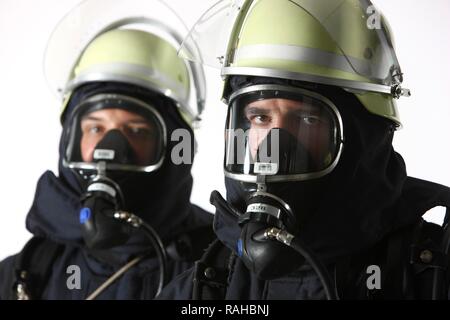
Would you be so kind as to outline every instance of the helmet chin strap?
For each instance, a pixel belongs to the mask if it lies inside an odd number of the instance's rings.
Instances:
[[[328,299],[333,300],[337,299],[330,275],[325,267],[315,256],[300,240],[296,235],[299,228],[297,220],[289,205],[283,200],[267,191],[266,175],[257,175],[257,191],[251,194],[247,201],[247,208],[245,214],[239,217],[238,222],[242,229],[237,245],[238,254],[246,266],[261,279],[274,279],[294,271],[306,262],[310,264],[319,276]],[[297,252],[297,255],[293,255],[293,250]]]

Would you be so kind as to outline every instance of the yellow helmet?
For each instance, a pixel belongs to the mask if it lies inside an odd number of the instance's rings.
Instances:
[[[220,61],[225,82],[224,87],[223,98],[226,102],[230,94],[229,77],[235,75],[243,75],[269,77],[303,81],[341,87],[355,94],[368,111],[391,120],[400,127],[401,124],[394,99],[403,95],[409,96],[409,90],[401,88],[402,74],[395,52],[391,35],[386,21],[367,0],[224,0],[204,14],[185,41],[186,46],[198,43],[203,49],[215,34],[220,33],[213,27],[220,25],[222,34],[226,36],[225,47],[214,52],[210,49],[202,50],[202,62],[212,64]],[[182,50],[184,56],[193,60],[201,60],[187,50]],[[205,33],[207,25],[211,26],[210,31]]]
[[[68,14],[59,24],[53,33],[47,48],[45,60],[45,72],[51,88],[63,97],[63,112],[74,90],[84,84],[92,82],[119,82],[132,84],[152,90],[174,100],[185,120],[191,125],[197,120],[204,107],[206,89],[203,71],[200,65],[186,61],[177,55],[177,50],[183,38],[184,25],[175,13],[159,0],[139,0],[115,1],[113,7],[108,0],[84,1]],[[178,24],[178,30],[172,26]],[[196,99],[191,97],[195,93]],[[170,27],[165,23],[171,23]]]

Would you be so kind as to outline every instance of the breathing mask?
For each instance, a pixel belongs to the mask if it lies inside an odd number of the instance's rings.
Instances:
[[[105,249],[125,243],[130,234],[130,226],[114,218],[114,215],[126,209],[125,199],[121,187],[121,182],[127,175],[139,173],[145,174],[156,170],[163,164],[166,144],[166,128],[162,117],[154,107],[137,99],[125,95],[111,94],[98,94],[88,98],[75,107],[69,120],[70,124],[66,134],[68,142],[63,165],[73,169],[83,182],[82,184],[86,190],[82,197],[82,208],[80,212],[80,220],[86,245],[93,249]]]
[[[290,186],[292,182],[311,181],[327,175],[336,167],[343,149],[343,129],[341,116],[335,105],[327,98],[315,92],[285,85],[257,84],[237,90],[230,97],[226,133],[225,174],[227,178],[238,183],[245,194],[245,213],[239,216],[239,223],[241,227],[241,235],[237,245],[237,251],[248,268],[264,279],[272,279],[288,273],[298,268],[304,261],[303,257],[292,252],[292,249],[268,237],[268,230],[275,228],[296,237],[301,231],[304,214],[299,208],[292,209],[279,190]]]

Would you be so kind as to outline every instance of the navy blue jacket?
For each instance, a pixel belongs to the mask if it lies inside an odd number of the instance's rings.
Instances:
[[[422,238],[418,241],[431,248],[430,238],[437,236],[433,241],[439,244],[442,239],[441,228],[434,224],[423,222],[421,215],[434,206],[445,206],[450,209],[450,190],[446,187],[413,178],[408,178],[401,201],[404,205],[401,212],[391,212],[392,215],[401,215],[405,220],[392,228],[395,229],[373,245],[358,252],[354,252],[326,263],[330,275],[338,284],[338,292],[341,299],[431,299],[432,267],[418,261],[413,266],[409,262],[411,250],[411,240],[409,232],[418,225],[422,223]],[[221,298],[233,300],[275,300],[279,299],[296,300],[317,300],[326,298],[321,282],[316,274],[309,265],[304,265],[291,274],[272,280],[261,280],[247,268],[238,256],[236,245],[240,235],[240,228],[232,215],[224,211],[223,207],[217,206],[214,221],[214,229],[218,238],[229,253],[226,262],[220,265],[229,267],[224,294]],[[193,294],[195,269],[191,269],[178,276],[169,284],[164,289],[158,299],[193,299]],[[382,290],[369,291],[366,284],[368,276],[367,267],[373,264],[380,265],[382,278]],[[414,289],[406,295],[402,292],[395,292],[396,288],[402,285],[402,270],[407,270],[413,274]],[[362,263],[342,272],[340,268],[349,258]],[[390,257],[388,251],[393,239],[401,239],[400,246]],[[399,272],[385,275],[385,271],[393,266],[387,266],[389,259],[394,259],[394,267],[392,272]],[[412,269],[403,269],[399,265],[405,266]],[[337,281],[345,278],[347,282]],[[450,300],[450,290],[447,296]]]
[[[149,244],[144,235],[137,231],[125,245],[103,252],[90,252],[85,246],[82,239],[78,220],[79,200],[53,173],[47,172],[41,178],[38,185],[34,203],[27,217],[27,227],[29,231],[40,237],[44,237],[61,245],[62,250],[53,261],[49,278],[39,299],[84,299],[116,271],[133,257],[149,249]],[[117,280],[100,295],[97,299],[151,299],[155,295],[159,278],[159,265],[156,256],[150,252],[150,256],[133,267]],[[187,233],[202,233],[204,236],[201,243],[196,242],[196,246],[206,247],[211,239],[211,233],[207,232],[212,221],[212,215],[194,205],[188,204],[187,211],[180,223],[176,225],[165,233],[164,242],[168,244]],[[6,259],[0,263],[0,299],[10,299],[15,277],[14,265],[17,254]],[[168,280],[194,265],[192,259],[185,259],[174,256],[168,262]],[[79,266],[81,273],[81,289],[68,289],[67,281],[71,273],[67,273],[67,268],[72,265]]]

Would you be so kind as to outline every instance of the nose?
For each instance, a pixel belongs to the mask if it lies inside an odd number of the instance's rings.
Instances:
[[[123,132],[123,127],[118,123],[117,123],[114,122],[110,124],[108,128],[108,131],[114,130],[118,130],[122,132]]]
[[[112,131],[117,131],[121,133],[126,139],[130,141],[129,134],[124,126],[125,125],[123,125],[119,123],[111,123],[108,127],[106,132],[104,133],[107,134]]]
[[[282,114],[284,115],[280,115],[277,117],[272,122],[272,128],[270,129],[277,128],[283,129],[290,133],[293,137],[297,137],[298,139],[301,129],[300,127],[301,125],[300,121],[297,120],[297,118],[287,114]]]
[[[272,128],[280,128],[288,130],[290,129],[290,125],[289,116],[287,115],[281,114],[277,114],[272,120]]]

